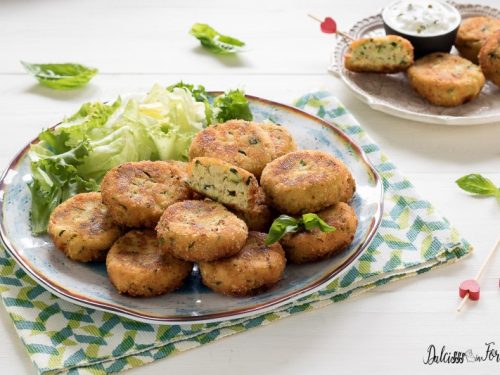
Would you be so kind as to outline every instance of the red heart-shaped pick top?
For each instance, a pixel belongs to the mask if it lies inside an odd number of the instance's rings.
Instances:
[[[336,22],[330,17],[326,17],[323,22],[322,21],[320,25],[321,27],[321,31],[324,33],[333,34],[331,33],[336,33],[337,27]]]
[[[480,287],[477,281],[473,279],[469,279],[462,282],[459,287],[459,295],[462,299],[463,298],[468,294],[469,294],[469,299],[472,300],[479,300],[480,296]]]

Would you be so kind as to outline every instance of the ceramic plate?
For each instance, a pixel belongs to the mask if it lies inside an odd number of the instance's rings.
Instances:
[[[452,125],[472,125],[496,122],[500,121],[500,89],[488,81],[477,98],[461,106],[450,108],[432,105],[416,93],[409,84],[404,73],[385,75],[351,72],[344,68],[343,57],[349,44],[343,39],[339,37],[333,56],[332,63],[329,70],[339,76],[354,93],[359,98],[368,104],[372,108],[395,116],[422,122]],[[348,33],[356,38],[385,35],[381,15],[377,15],[362,20],[355,24]],[[475,16],[488,16],[500,18],[500,10],[480,5],[451,3],[460,11],[463,19]],[[459,54],[454,47],[451,53]]]
[[[368,245],[380,223],[383,203],[383,188],[379,177],[359,146],[334,126],[320,119],[292,107],[254,97],[248,96],[252,111],[256,121],[268,119],[286,126],[294,136],[300,148],[324,150],[342,159],[352,172],[357,184],[357,191],[352,203],[360,221],[352,246],[334,257],[320,262],[304,265],[288,265],[283,278],[277,285],[265,293],[252,297],[236,298],[215,294],[202,285],[196,267],[180,291],[154,298],[133,298],[119,295],[108,280],[104,264],[82,264],[71,261],[54,247],[48,236],[33,237],[29,225],[30,193],[26,183],[30,179],[29,161],[27,154],[29,145],[18,154],[4,174],[0,183],[1,221],[1,237],[9,252],[26,272],[41,285],[53,293],[79,305],[112,312],[136,320],[158,324],[180,324],[208,322],[237,318],[263,312],[309,294],[325,286],[354,262]]]

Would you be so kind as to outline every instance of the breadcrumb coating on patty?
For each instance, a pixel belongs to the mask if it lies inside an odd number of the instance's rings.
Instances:
[[[248,238],[243,248],[237,254],[227,258],[211,262],[200,262],[199,267],[203,282],[206,286],[219,293],[237,296],[245,296],[257,294],[268,289],[277,283],[281,278],[285,270],[286,260],[284,252],[280,244],[265,245],[265,240],[266,234],[257,232],[249,232]]]
[[[401,37],[392,35],[376,37],[358,39],[352,42],[344,56],[344,64],[346,69],[356,72],[391,73],[403,72],[409,68],[413,63],[414,58],[413,47],[409,41]]]
[[[341,160],[325,152],[316,150],[300,150],[285,155],[273,161],[267,165],[262,174],[261,183],[269,203],[280,212],[290,214],[295,214],[311,212],[315,212],[341,201],[348,202],[353,196],[355,189],[355,182],[349,170]]]
[[[145,227],[154,228],[165,209],[170,205],[176,202],[192,198],[192,192],[187,184],[185,166],[177,162],[163,161],[141,161],[121,164],[107,172],[101,184],[103,200],[115,222],[125,227]]]
[[[188,261],[211,261],[233,255],[241,250],[246,240],[248,233],[248,229],[245,223],[219,203],[207,200],[189,200],[172,204],[166,209],[157,226],[158,237],[160,241],[160,245],[165,251],[169,251],[177,258]]]
[[[224,123],[210,126],[195,135],[191,144],[189,152],[190,160],[203,156],[217,158],[244,169],[259,177],[265,165],[271,161],[274,150],[274,146],[268,133],[257,124],[251,122],[240,120],[231,120]]]
[[[352,243],[357,227],[358,220],[355,212],[353,208],[344,202],[340,202],[317,213],[320,218],[330,225],[337,229],[332,232],[322,232],[320,229],[316,228],[311,231],[287,234],[281,241],[281,243],[285,249],[288,260],[294,263],[305,263],[320,260],[333,255],[345,249]]]
[[[49,218],[48,232],[55,246],[67,255],[70,259],[81,262],[100,261],[104,260],[108,250],[114,242],[121,234],[121,230],[113,221],[106,206],[102,202],[102,197],[100,193],[96,192],[78,194],[66,200],[56,207]]]
[[[475,98],[480,92],[485,82],[485,78],[479,67],[468,60],[459,56],[441,52],[437,52],[423,57],[417,60],[413,66],[409,68],[407,73],[410,84],[415,90],[419,94],[433,104],[448,107],[457,106],[467,102]]]
[[[192,263],[177,259],[170,253],[160,249],[156,233],[152,230],[132,230],[117,240],[107,255],[106,264],[108,275],[112,283],[120,293],[136,297],[148,297],[160,295],[174,290],[180,287],[185,279],[190,273],[192,269]]]

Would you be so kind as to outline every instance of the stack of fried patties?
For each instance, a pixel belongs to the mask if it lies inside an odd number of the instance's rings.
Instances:
[[[466,18],[461,24],[457,34],[455,45],[462,56],[475,64],[479,64],[486,78],[490,80],[496,85],[500,87],[500,19],[491,17],[482,16]]]
[[[133,296],[154,296],[177,289],[191,272],[193,264],[197,264],[204,284],[216,292],[239,296],[252,295],[268,289],[282,278],[287,259],[299,263],[322,259],[349,245],[356,230],[357,220],[353,209],[347,204],[354,192],[354,181],[346,166],[338,159],[322,151],[298,151],[291,135],[284,127],[273,124],[260,124],[237,120],[207,127],[194,137],[189,152],[190,163],[170,161],[148,161],[125,163],[109,171],[101,184],[102,200],[100,204],[100,193],[92,193],[103,218],[95,226],[96,234],[106,227],[108,232],[112,231],[100,245],[97,258],[107,254],[106,265],[110,280],[119,292]],[[336,228],[336,232],[326,233],[316,230],[309,232],[287,234],[280,243],[265,245],[266,234],[272,221],[279,213],[297,214],[316,211],[322,219]],[[65,251],[72,259],[81,260],[74,257],[75,252]],[[59,227],[51,231],[52,237],[59,231]],[[126,234],[117,239],[121,232],[129,230]]]
[[[134,180],[128,177],[124,178],[125,199],[117,203],[118,196],[113,189],[118,186],[122,170],[128,166],[132,168],[139,163],[130,163],[117,168],[106,175],[102,184],[103,201],[108,207],[115,221],[121,220],[120,225],[155,227],[156,233],[147,234],[157,239],[157,256],[174,269],[180,284],[182,280],[180,269],[181,264],[188,270],[196,263],[204,284],[215,291],[232,295],[245,295],[257,293],[270,287],[280,280],[285,269],[286,261],[284,251],[279,244],[265,245],[265,234],[273,215],[265,203],[264,194],[258,183],[258,178],[264,166],[274,158],[274,144],[266,128],[242,121],[232,121],[208,127],[194,137],[189,153],[190,163],[149,162],[149,165],[164,165],[164,172],[156,174],[141,166],[136,173],[148,174],[138,178],[149,186],[145,189],[133,190]],[[120,292],[132,295],[130,285],[131,276],[120,286],[121,277],[117,280],[117,269],[122,269],[121,259],[115,250],[118,244],[114,244],[107,257],[107,269],[111,280]],[[134,220],[134,214],[122,207],[131,205],[130,200],[140,202],[138,211],[145,212],[151,211],[151,207],[159,207],[149,221],[143,216],[139,222]],[[177,171],[178,181],[160,180],[167,175],[167,168]],[[151,282],[157,285],[159,274],[164,274],[167,270],[160,270]],[[204,153],[221,158],[196,157]],[[151,269],[143,269],[142,274],[151,273]],[[138,285],[149,284],[142,282]]]

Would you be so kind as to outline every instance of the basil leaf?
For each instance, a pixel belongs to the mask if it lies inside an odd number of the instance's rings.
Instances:
[[[210,26],[206,24],[196,23],[191,27],[190,34],[196,37],[200,42],[203,46],[212,52],[218,54],[232,54],[241,51],[243,46],[245,46],[245,43],[235,38],[229,36],[223,35],[218,32]]]
[[[68,89],[77,88],[85,85],[97,74],[98,70],[79,64],[68,63],[58,64],[33,64],[21,61],[21,63],[27,72],[31,74],[43,85],[55,89]]]
[[[331,226],[324,221],[317,215],[313,213],[302,214],[302,220],[305,230],[309,231],[315,228],[319,228],[322,232],[332,232],[336,230],[336,228],[332,226]]]
[[[313,213],[306,213],[308,214],[303,214],[301,218],[297,219],[287,215],[282,215],[273,221],[270,229],[265,241],[266,246],[272,244],[278,241],[288,233],[303,231],[310,231],[315,228],[319,228],[323,232],[332,232],[336,230],[336,228],[328,224],[317,215]]]
[[[457,185],[462,189],[468,192],[479,195],[488,196],[493,196],[500,197],[500,188],[495,185],[490,179],[486,178],[479,174],[470,174],[460,178],[456,181]]]
[[[266,236],[265,243],[266,245],[270,245],[278,241],[284,236],[288,233],[295,232],[299,231],[299,220],[294,218],[287,215],[281,215],[276,219],[274,220],[269,231],[268,235]]]

